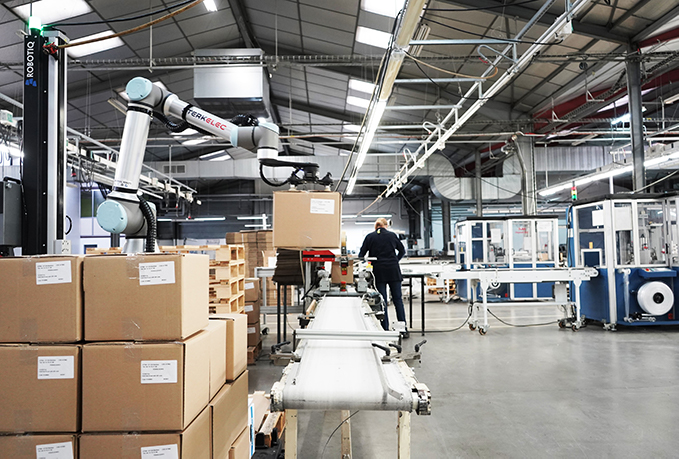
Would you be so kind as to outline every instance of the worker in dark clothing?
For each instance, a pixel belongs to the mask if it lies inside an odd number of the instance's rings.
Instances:
[[[386,218],[378,218],[375,223],[375,231],[367,235],[364,240],[358,256],[362,259],[366,254],[377,259],[372,262],[376,286],[385,303],[384,314],[382,325],[385,330],[389,330],[389,323],[387,311],[387,286],[389,286],[398,321],[406,322],[405,311],[403,306],[401,284],[403,280],[399,264],[400,259],[405,255],[405,248],[395,233],[387,230],[388,224]]]

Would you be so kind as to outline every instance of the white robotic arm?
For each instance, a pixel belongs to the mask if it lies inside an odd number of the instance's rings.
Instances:
[[[132,248],[126,248],[126,252],[139,251],[143,242],[151,228],[151,219],[155,223],[151,208],[137,194],[149,129],[154,111],[159,111],[167,115],[182,119],[193,126],[227,140],[234,146],[238,146],[255,152],[261,163],[276,163],[279,139],[279,130],[276,125],[269,123],[261,123],[257,126],[237,126],[181,100],[175,95],[141,77],[136,77],[129,82],[126,88],[129,100],[119,157],[112,191],[98,209],[97,218],[99,225],[109,233],[124,233],[129,242],[136,240],[137,244]],[[152,251],[148,242],[146,251]]]

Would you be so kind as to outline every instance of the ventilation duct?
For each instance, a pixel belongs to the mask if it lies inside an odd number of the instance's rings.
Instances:
[[[474,177],[455,177],[455,169],[448,159],[441,155],[432,155],[428,160],[429,170],[432,174],[430,181],[430,186],[435,195],[439,198],[454,201],[474,200]],[[514,155],[503,162],[503,177],[482,177],[482,200],[505,200],[517,198],[521,191],[521,168],[518,160]]]
[[[258,62],[251,60],[253,56],[263,56],[264,52],[260,49],[234,49],[211,49],[197,50],[194,54],[198,57],[214,58],[216,62],[221,62],[227,58],[235,59],[239,57],[248,58],[247,62],[252,64],[242,64],[221,67],[197,66],[194,71],[194,99],[201,108],[225,119],[229,119],[238,114],[251,114],[257,117],[271,118],[271,109],[269,85],[266,73],[267,67]]]

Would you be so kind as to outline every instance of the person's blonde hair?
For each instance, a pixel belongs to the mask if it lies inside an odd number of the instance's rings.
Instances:
[[[387,218],[379,218],[375,221],[375,225],[374,227],[376,231],[379,228],[387,228],[388,226],[388,221],[385,219]]]

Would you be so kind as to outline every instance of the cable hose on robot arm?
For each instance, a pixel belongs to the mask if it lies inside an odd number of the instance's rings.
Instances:
[[[264,183],[270,186],[275,187],[280,187],[288,183],[289,183],[290,179],[289,178],[284,181],[279,183],[268,180],[265,176],[263,170],[264,164],[260,162],[259,168],[260,176]]]
[[[150,253],[155,252],[156,241],[157,233],[157,224],[156,217],[151,206],[147,200],[143,196],[139,196],[140,206],[141,211],[147,223],[147,232],[146,241],[145,252]]]

